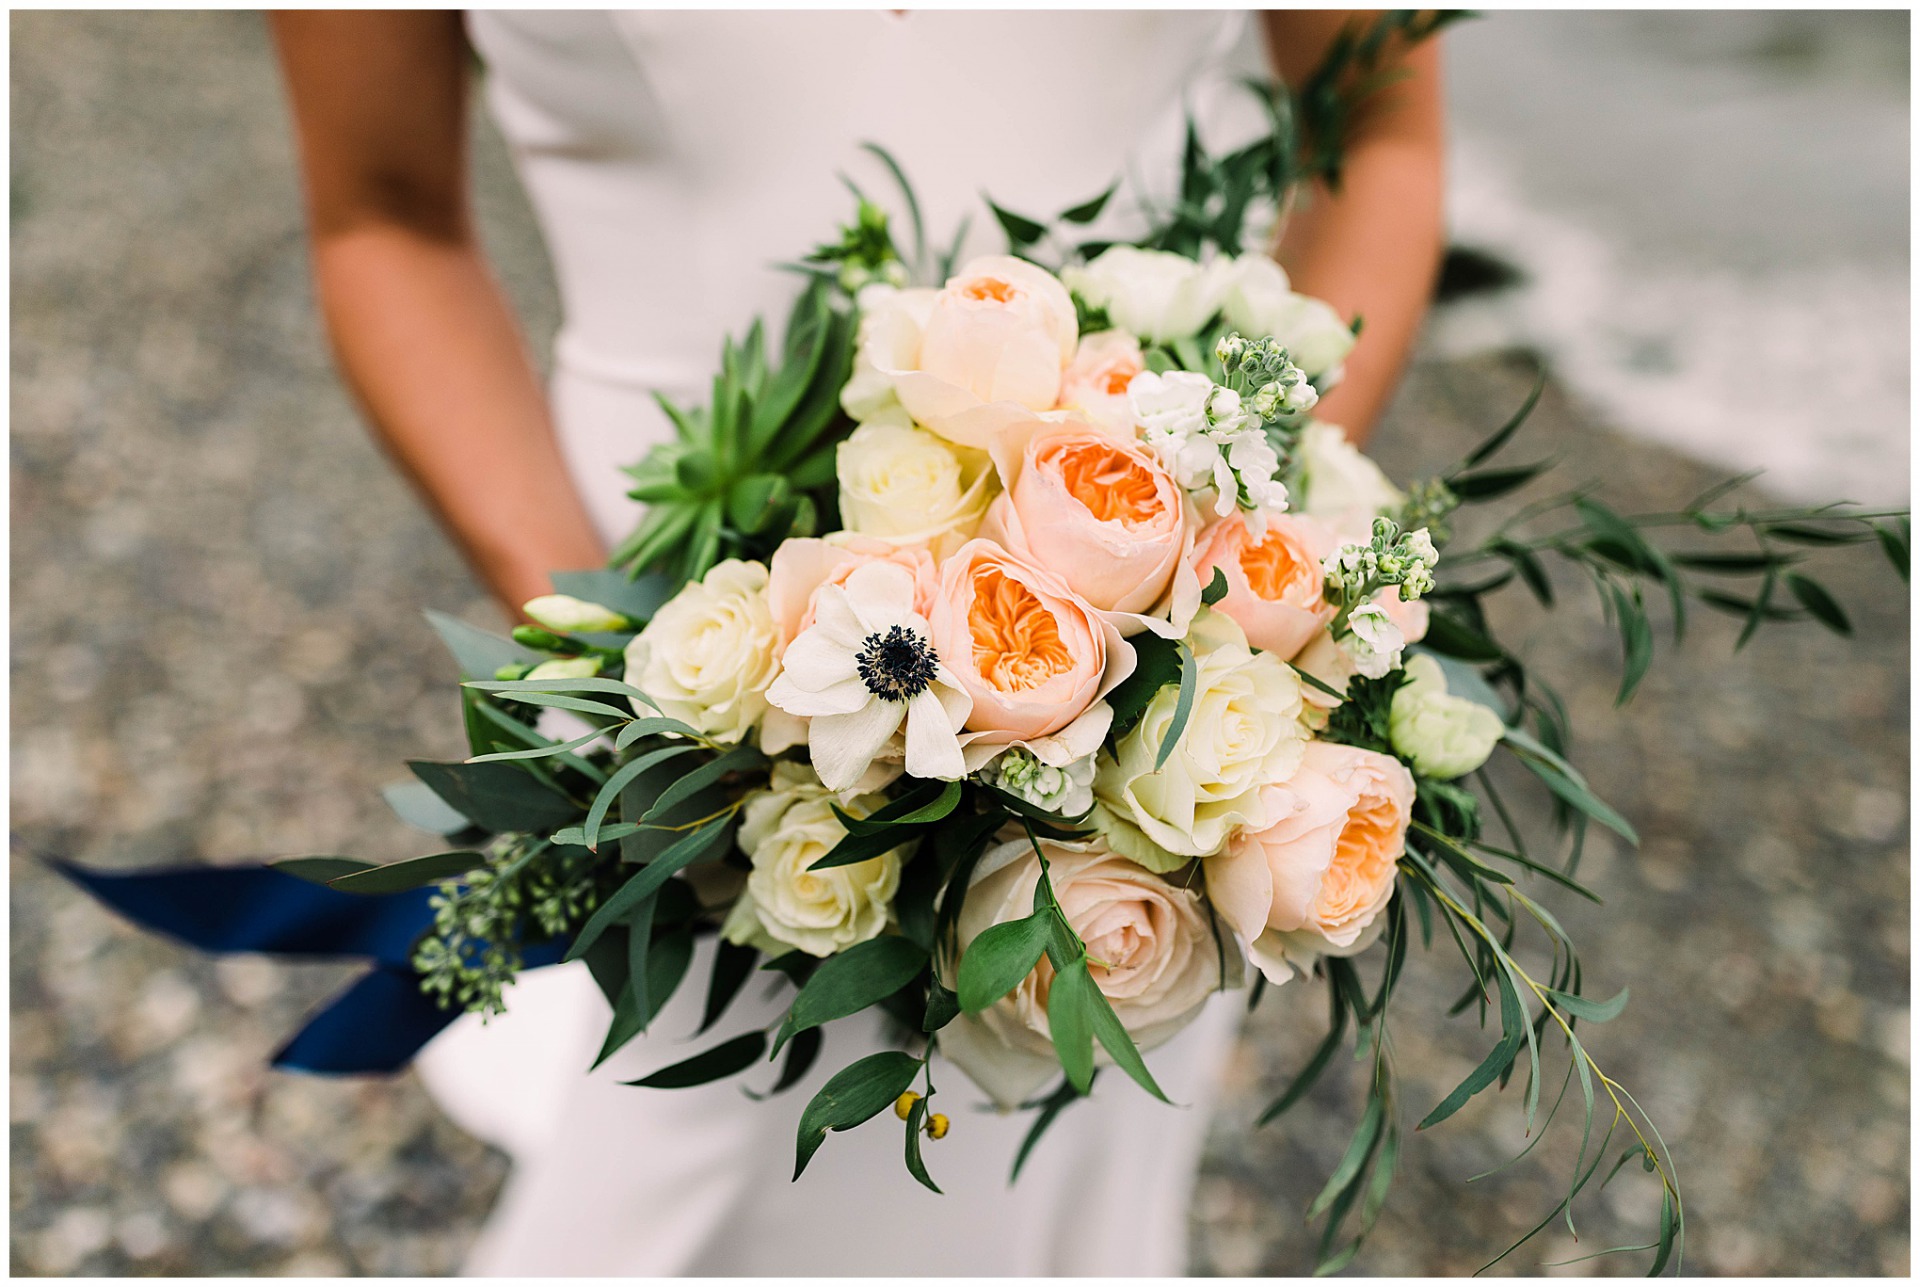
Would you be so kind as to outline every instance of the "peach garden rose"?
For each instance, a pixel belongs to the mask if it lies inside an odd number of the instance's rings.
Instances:
[[[1043,841],[1052,888],[1070,924],[1086,943],[1092,978],[1140,1049],[1151,1050],[1191,1023],[1213,991],[1240,983],[1240,963],[1229,953],[1224,978],[1209,922],[1198,892],[1155,874],[1097,844]],[[941,1050],[1002,1105],[1016,1104],[1059,1074],[1045,1011],[1055,970],[1045,956],[1013,991],[979,1014],[960,1016],[940,1032]],[[1040,869],[1031,844],[1023,837],[986,850],[977,865],[955,930],[959,954],[989,926],[1030,914]]]
[[[873,344],[861,346],[873,368],[891,381],[895,395],[915,421],[962,446],[986,447],[999,429],[1031,412],[1050,410],[1058,403],[1063,377],[1077,347],[1077,321],[1071,298],[1057,279],[1036,265],[1008,256],[988,256],[971,261],[925,304],[924,319],[914,326],[919,306],[889,310],[884,329],[875,332]]]
[[[1083,336],[1073,360],[1065,372],[1059,400],[1060,407],[1079,411],[1099,426],[1131,440],[1135,435],[1131,405],[1126,394],[1131,381],[1146,368],[1138,339],[1124,330],[1114,329]]]
[[[1093,753],[1111,724],[1111,708],[1101,699],[1134,669],[1135,652],[1112,626],[1056,576],[987,539],[975,539],[941,564],[940,588],[930,617],[935,651],[973,703],[963,736],[969,772],[1012,744],[1024,745],[1043,763],[1059,767]]]
[[[1392,895],[1399,857],[1403,854],[1415,791],[1411,773],[1394,757],[1346,745],[1316,741],[1308,745],[1297,771],[1272,791],[1280,800],[1279,818],[1264,830],[1242,834],[1220,854],[1204,861],[1208,895],[1223,918],[1248,945],[1250,959],[1273,982],[1283,982],[1320,955],[1351,956],[1371,944],[1383,923],[1379,917]]]
[[[1251,645],[1288,660],[1298,654],[1335,615],[1335,608],[1324,600],[1322,561],[1339,544],[1332,530],[1314,519],[1292,514],[1267,515],[1265,535],[1255,540],[1240,512],[1217,521],[1200,534],[1193,557],[1197,583],[1210,584],[1216,569],[1225,576],[1227,594],[1213,606],[1240,624]]]
[[[1137,616],[1152,611],[1172,594],[1185,610],[1175,613],[1175,628],[1182,628],[1198,603],[1199,586],[1182,562],[1191,545],[1189,510],[1184,494],[1150,449],[1135,439],[1121,439],[1079,423],[1031,422],[1006,433],[994,450],[1005,489],[990,507],[980,533],[1058,575],[1071,589],[1099,611]],[[1123,633],[1136,633],[1145,623],[1120,623]]]

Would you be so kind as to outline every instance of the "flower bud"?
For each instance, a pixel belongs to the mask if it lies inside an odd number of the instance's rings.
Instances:
[[[1408,682],[1395,692],[1391,702],[1389,721],[1390,740],[1396,753],[1410,762],[1416,772],[1429,778],[1450,779],[1466,775],[1484,764],[1505,731],[1500,715],[1485,705],[1448,693],[1443,669],[1432,657],[1419,654],[1406,663]]]
[[[561,594],[536,597],[523,606],[523,612],[534,621],[553,631],[565,633],[579,632],[596,633],[620,632],[630,629],[632,624],[626,616],[602,605]]]
[[[894,1109],[897,1117],[904,1121],[909,1119],[914,1104],[918,1102],[921,1097],[918,1093],[911,1091],[905,1091],[895,1100]]]
[[[581,656],[549,660],[538,665],[525,675],[526,680],[576,679],[593,677],[600,673],[601,663],[597,657]]]
[[[941,1113],[932,1113],[928,1119],[926,1127],[927,1133],[931,1139],[936,1140],[942,1139],[948,1132],[950,1123],[946,1115]]]

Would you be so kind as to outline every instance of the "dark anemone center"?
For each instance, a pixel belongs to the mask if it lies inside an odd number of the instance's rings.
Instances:
[[[856,659],[859,676],[870,692],[883,699],[904,702],[927,690],[936,676],[937,660],[929,644],[915,632],[895,624],[885,632],[875,632],[865,638]]]

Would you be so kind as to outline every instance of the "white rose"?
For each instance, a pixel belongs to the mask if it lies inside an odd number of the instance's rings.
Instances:
[[[1209,917],[1196,891],[1173,883],[1097,845],[1042,841],[1054,893],[1069,923],[1086,943],[1091,977],[1139,1049],[1147,1051],[1163,1043],[1196,1017],[1212,992],[1241,982],[1240,954],[1229,952],[1224,979]],[[961,1015],[940,1032],[941,1051],[1000,1104],[1011,1108],[1060,1073],[1045,1012],[1055,970],[1045,956],[1013,991],[977,1015]],[[985,928],[1031,914],[1040,870],[1031,844],[1024,837],[987,850],[975,868],[956,926],[957,959]],[[1096,1043],[1098,1061],[1111,1062]]]
[[[1064,268],[1061,279],[1091,306],[1104,309],[1113,323],[1152,344],[1195,335],[1218,313],[1233,276],[1233,261],[1218,259],[1204,265],[1175,253],[1116,245],[1086,265]]]
[[[1392,745],[1423,777],[1453,779],[1471,772],[1484,764],[1505,731],[1500,715],[1483,704],[1449,693],[1441,665],[1425,654],[1412,657],[1405,666],[1409,681],[1395,692],[1390,709],[1389,728]]]
[[[1386,611],[1377,604],[1369,603],[1355,608],[1349,615],[1347,624],[1351,632],[1340,640],[1341,645],[1350,655],[1358,674],[1371,679],[1380,679],[1398,665],[1406,640],[1400,629]]]
[[[994,473],[986,453],[958,447],[912,424],[898,408],[858,427],[835,450],[842,518],[848,530],[896,545],[924,546],[941,559],[972,537],[991,498]]]
[[[1406,496],[1390,482],[1377,465],[1353,446],[1339,426],[1319,421],[1309,422],[1300,440],[1297,457],[1302,496],[1296,499],[1295,509],[1326,522],[1346,539],[1365,543],[1370,537],[1373,517],[1403,505]]]
[[[555,594],[537,597],[523,605],[523,612],[536,623],[552,631],[602,633],[627,630],[631,624],[626,616],[605,606],[566,595]]]
[[[1264,254],[1248,254],[1234,260],[1222,302],[1227,323],[1250,337],[1271,336],[1287,349],[1290,359],[1318,384],[1325,388],[1338,378],[1339,368],[1357,340],[1349,325],[1324,301],[1294,292],[1283,269]]]
[[[1260,253],[1242,254],[1233,261],[1222,303],[1226,322],[1246,337],[1257,338],[1277,335],[1279,324],[1290,314],[1294,297],[1288,276],[1282,267],[1268,255]]]
[[[1116,850],[1156,870],[1170,870],[1191,857],[1217,853],[1237,829],[1269,826],[1276,803],[1267,787],[1286,778],[1300,762],[1305,744],[1300,681],[1283,661],[1268,652],[1253,653],[1239,627],[1221,613],[1208,611],[1195,618],[1192,639],[1198,659],[1197,683],[1189,721],[1164,765],[1156,769],[1157,756],[1178,702],[1179,685],[1162,686],[1140,718],[1113,749],[1099,754],[1095,780],[1096,822]]]
[[[932,310],[936,292],[929,289],[899,290],[884,284],[872,284],[858,294],[860,318],[853,369],[840,397],[842,408],[856,421],[869,420],[899,405],[894,383],[897,373],[916,366],[921,335]]]
[[[626,679],[658,702],[663,712],[722,742],[739,742],[767,711],[766,691],[777,672],[776,655],[778,636],[767,597],[768,569],[760,564],[731,559],[715,565],[700,582],[690,583],[666,603],[626,648]]]
[[[737,841],[753,863],[745,890],[731,910],[722,932],[727,941],[757,946],[773,955],[794,948],[822,958],[879,935],[888,925],[900,875],[903,849],[860,862],[811,872],[810,866],[831,851],[847,834],[832,808],[836,804],[852,816],[864,817],[887,801],[879,794],[831,793],[803,765],[783,760],[773,766],[770,788],[747,797]]]

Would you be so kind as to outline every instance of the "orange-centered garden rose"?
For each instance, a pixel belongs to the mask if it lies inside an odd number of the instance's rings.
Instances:
[[[1215,568],[1224,574],[1228,593],[1213,606],[1241,625],[1251,645],[1287,660],[1298,654],[1333,617],[1335,609],[1324,600],[1322,561],[1339,544],[1332,530],[1315,519],[1292,514],[1268,515],[1265,537],[1255,542],[1239,512],[1218,521],[1200,535],[1192,560],[1197,580],[1204,587],[1212,582]]]
[[[1392,895],[1398,857],[1402,856],[1414,797],[1413,777],[1396,758],[1358,748],[1316,741],[1308,745],[1299,770],[1273,790],[1285,795],[1283,816],[1262,832],[1243,835],[1205,865],[1209,894],[1220,913],[1250,945],[1250,957],[1274,982],[1282,981],[1317,955],[1349,955],[1364,949],[1378,932],[1379,916]]]
[[[1149,448],[1142,444],[1070,422],[1060,427],[1039,423],[1028,426],[1024,449],[996,451],[1007,490],[991,505],[981,533],[1058,575],[1076,593],[1101,612],[1146,613],[1163,599],[1189,545],[1183,493]]]
[[[965,728],[970,731],[969,763],[1016,741],[1032,744],[1072,729],[1072,747],[1033,746],[1036,754],[1052,764],[1091,753],[1105,732],[1112,713],[1100,699],[1133,668],[1134,654],[1118,633],[1060,579],[987,539],[969,542],[941,565],[939,591],[930,617],[936,651],[975,703]]]
[[[1110,330],[1083,336],[1073,360],[1065,372],[1060,395],[1060,407],[1080,410],[1099,426],[1129,439],[1134,437],[1133,413],[1126,393],[1134,377],[1146,369],[1138,340],[1126,331]]]

